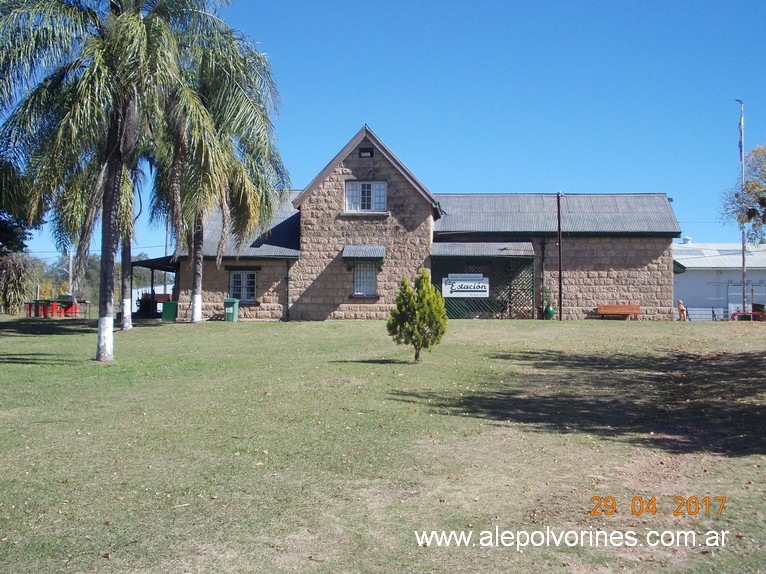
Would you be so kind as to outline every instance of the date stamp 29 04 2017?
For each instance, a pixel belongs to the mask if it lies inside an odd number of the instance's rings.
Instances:
[[[630,514],[636,516],[647,514],[655,515],[657,514],[666,515],[672,510],[672,516],[722,515],[728,497],[723,496],[706,497],[688,496],[675,496],[673,502],[673,507],[664,510],[658,508],[656,497],[648,497],[634,496],[628,501],[627,499],[619,503],[614,496],[593,496],[590,501],[593,505],[589,513],[592,516],[609,516]]]

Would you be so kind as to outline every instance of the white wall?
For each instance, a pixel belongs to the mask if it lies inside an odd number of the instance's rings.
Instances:
[[[138,309],[137,302],[144,293],[151,293],[151,288],[149,285],[144,287],[136,288],[132,290],[132,312],[136,313]],[[171,295],[173,291],[173,283],[167,285],[167,292],[164,284],[155,284],[154,289],[155,294],[163,294],[166,292]],[[162,311],[162,305],[161,302],[158,306],[158,311]]]
[[[741,270],[689,269],[684,273],[674,275],[674,294],[676,302],[681,299],[690,311],[690,319],[695,320],[712,320],[712,309],[715,309],[719,320],[726,318],[733,312],[741,310],[742,304]],[[748,312],[752,303],[766,304],[766,269],[754,269],[747,272],[747,290]]]

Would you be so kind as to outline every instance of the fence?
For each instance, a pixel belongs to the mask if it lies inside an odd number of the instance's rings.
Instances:
[[[534,264],[532,259],[498,258],[477,259],[449,258],[440,258],[433,261],[432,275],[434,284],[441,290],[442,279],[451,274],[480,274],[489,280],[489,296],[484,298],[467,298],[445,297],[445,303],[448,317],[452,319],[531,319],[535,317],[534,302]]]

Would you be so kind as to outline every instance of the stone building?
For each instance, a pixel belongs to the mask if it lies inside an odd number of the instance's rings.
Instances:
[[[205,224],[203,287],[203,316],[216,319],[223,316],[223,298],[234,297],[240,300],[239,319],[272,320],[381,319],[387,317],[402,277],[414,278],[422,267],[431,269],[434,283],[443,289],[450,318],[540,318],[545,295],[558,302],[558,221],[562,231],[562,307],[564,319],[595,317],[598,303],[639,303],[642,319],[672,319],[674,306],[671,240],[681,234],[668,198],[662,194],[606,194],[557,196],[553,194],[432,194],[368,126],[364,126],[303,191],[292,193],[267,227],[259,231],[253,242],[239,248],[229,244],[219,269],[214,262],[222,223],[213,216]],[[190,318],[191,273],[188,258],[181,258],[176,281],[180,320]]]

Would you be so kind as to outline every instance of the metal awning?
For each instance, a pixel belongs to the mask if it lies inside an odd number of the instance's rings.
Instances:
[[[147,268],[152,270],[175,273],[179,271],[179,260],[173,261],[171,256],[166,256],[157,258],[141,260],[135,260],[131,262],[132,268],[139,267]]]
[[[344,261],[381,261],[385,259],[386,247],[383,245],[368,245],[348,244],[343,247],[342,257]]]
[[[504,242],[500,243],[484,242],[438,242],[431,245],[431,257],[499,257],[534,258],[534,250],[531,242]]]

